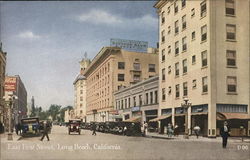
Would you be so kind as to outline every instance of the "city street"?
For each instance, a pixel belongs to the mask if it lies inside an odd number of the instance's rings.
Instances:
[[[97,132],[97,136],[92,136],[90,130],[82,130],[81,136],[77,134],[68,135],[67,128],[63,126],[53,126],[51,135],[49,135],[51,140],[49,141],[45,138],[43,142],[40,141],[39,137],[19,138],[19,140],[7,141],[7,137],[1,136],[1,160],[16,160],[21,159],[30,160],[55,159],[59,160],[68,159],[123,159],[157,159],[161,160],[166,159],[193,159],[202,160],[209,159],[214,160],[239,159],[245,160],[249,159],[249,143],[233,142],[230,141],[227,149],[222,149],[220,140],[194,141],[190,140],[172,140],[151,138],[139,137],[131,137],[108,134]]]

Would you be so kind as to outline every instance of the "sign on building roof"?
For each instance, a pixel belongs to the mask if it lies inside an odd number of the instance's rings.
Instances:
[[[129,40],[121,39],[110,39],[110,46],[113,47],[117,47],[130,51],[145,52],[147,51],[148,46],[148,42],[144,41]]]

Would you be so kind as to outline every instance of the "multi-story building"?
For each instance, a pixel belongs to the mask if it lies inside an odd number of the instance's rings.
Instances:
[[[172,116],[165,120],[159,121],[165,125],[169,121],[180,126],[181,131],[184,127],[184,114],[186,111],[181,106],[184,97],[188,98],[192,105],[188,110],[188,124],[189,132],[195,125],[199,125],[203,134],[211,137],[215,137],[222,122],[219,120],[228,119],[232,129],[232,135],[239,133],[240,124],[244,127],[244,132],[250,134],[249,111],[249,102],[250,98],[249,83],[250,82],[249,75],[249,51],[250,41],[249,16],[250,0],[222,0],[218,1],[210,0],[189,1],[183,0],[168,0],[157,2],[154,7],[157,8],[159,16],[159,63],[160,75],[159,81],[160,103],[159,116],[170,113]]]
[[[6,109],[3,97],[4,95],[4,85],[5,77],[6,61],[6,57],[7,53],[2,50],[2,42],[0,45],[0,123],[4,124],[4,118],[6,114],[5,113]],[[3,129],[4,128],[0,128],[0,133]]]
[[[86,78],[83,74],[84,70],[87,68],[90,63],[90,60],[85,57],[85,58],[80,61],[80,73],[75,80],[73,84],[74,84],[74,95],[75,93],[74,102],[74,110],[76,118],[82,119],[82,120],[86,121]]]
[[[137,83],[128,87],[124,88],[121,89],[114,93],[115,101],[115,109],[118,110],[119,115],[114,117],[119,118],[124,121],[124,120],[134,122],[141,122],[142,124],[156,118],[158,115],[158,107],[159,109],[158,101],[158,97],[159,77],[155,76]]]
[[[14,75],[16,76],[6,76],[5,79],[5,95],[8,95],[9,92],[12,92],[17,98],[16,100],[15,98],[13,105],[12,112],[14,116],[12,117],[14,121],[14,124],[17,124],[22,118],[26,118],[27,116],[27,92],[23,83],[19,75]]]
[[[94,58],[89,67],[84,71],[84,75],[87,79],[87,121],[111,121],[113,120],[110,115],[115,114],[114,107],[114,102],[113,93],[122,87],[131,85],[145,79],[149,78],[158,74],[158,54],[156,51],[151,53],[146,53],[129,51],[116,47],[103,47],[100,51]]]

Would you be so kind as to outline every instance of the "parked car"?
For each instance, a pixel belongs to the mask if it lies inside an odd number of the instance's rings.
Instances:
[[[37,117],[33,117],[31,118],[27,118],[21,119],[21,124],[22,136],[24,136],[29,134],[38,135],[40,133],[39,130],[39,126],[40,126],[39,122],[39,118]]]

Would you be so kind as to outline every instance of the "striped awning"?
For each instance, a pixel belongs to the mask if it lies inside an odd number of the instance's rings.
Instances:
[[[149,122],[156,122],[167,118],[171,117],[171,114],[167,115],[163,115],[153,119],[149,120]]]
[[[126,120],[122,121],[125,122],[140,122],[141,121],[141,117],[134,117],[130,118]]]
[[[250,119],[250,115],[249,114],[241,113],[228,113],[222,112],[224,113],[220,112],[217,112],[216,116],[217,118],[217,120],[221,120],[236,119]]]

